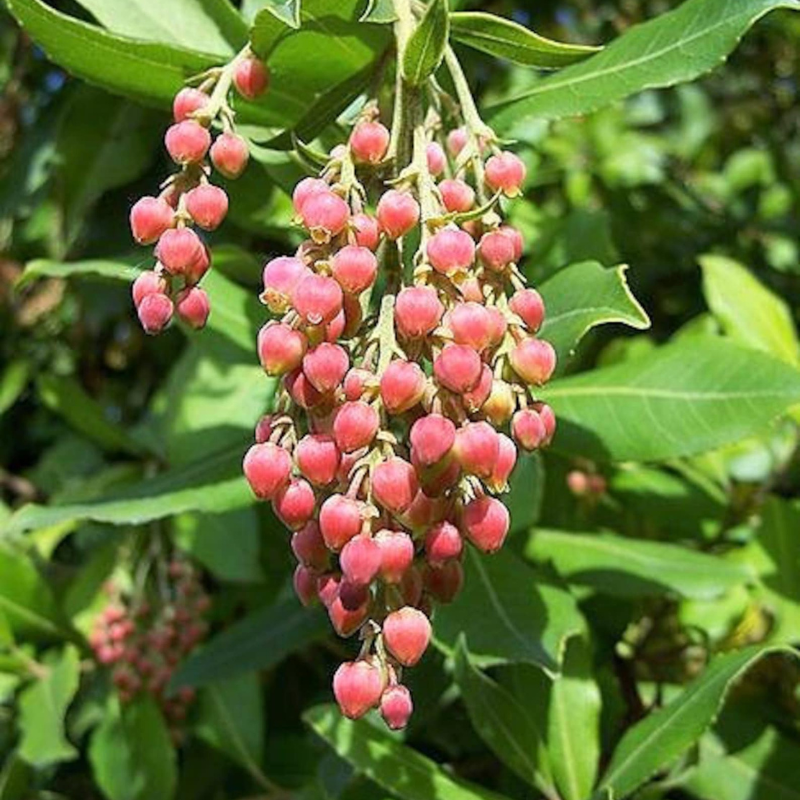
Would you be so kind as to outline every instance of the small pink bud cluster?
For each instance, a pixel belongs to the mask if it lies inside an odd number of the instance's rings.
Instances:
[[[166,689],[176,668],[206,636],[208,627],[203,618],[210,605],[210,599],[201,586],[198,575],[188,562],[176,559],[165,566],[166,580],[170,595],[170,601],[153,603],[143,598],[133,599],[122,595],[111,586],[112,599],[96,619],[88,640],[97,661],[111,670],[111,678],[122,703],[129,703],[140,693],[148,693],[156,698],[175,736],[179,735],[181,724],[194,697],[194,691],[189,688],[180,689],[176,694],[167,696]]]
[[[247,142],[232,130],[232,113],[224,97],[220,103],[208,92],[222,76],[214,74],[199,88],[182,88],[175,97],[173,104],[174,124],[168,128],[165,137],[166,150],[179,169],[164,182],[158,195],[141,197],[131,208],[130,223],[133,238],[141,245],[154,245],[155,267],[140,274],[132,286],[133,299],[142,328],[149,334],[160,333],[175,315],[193,329],[205,327],[210,311],[208,294],[198,285],[211,265],[211,254],[199,231],[213,231],[223,222],[228,210],[228,196],[222,188],[210,182],[212,168],[228,179],[239,177],[249,158]],[[218,72],[230,71],[233,86],[242,97],[253,100],[268,88],[269,74],[265,65],[253,56],[240,56]],[[217,118],[221,119],[224,129],[212,140],[211,127]]]
[[[292,534],[291,547],[298,561],[293,584],[303,604],[322,603],[336,632],[345,638],[358,632],[363,643],[359,659],[341,665],[334,676],[333,690],[343,713],[353,719],[376,707],[391,728],[403,728],[412,712],[412,697],[402,682],[403,670],[419,662],[430,642],[433,605],[452,602],[463,584],[462,556],[467,542],[486,554],[499,550],[509,532],[509,513],[499,498],[506,489],[520,449],[531,451],[549,444],[555,429],[554,413],[534,395],[556,368],[553,346],[536,336],[544,319],[544,303],[517,268],[524,248],[520,232],[500,220],[500,197],[520,194],[526,168],[513,153],[493,153],[484,164],[481,150],[491,143],[475,144],[465,131],[454,131],[446,138],[447,150],[437,141],[428,142],[422,156],[428,172],[426,183],[411,176],[391,181],[390,135],[371,108],[354,127],[348,147],[335,148],[322,175],[301,180],[292,194],[296,219],[309,236],[292,256],[275,257],[264,266],[262,301],[274,316],[258,333],[258,355],[266,374],[281,379],[274,413],[258,422],[255,443],[244,456],[244,472],[256,497],[267,501]],[[421,242],[412,280],[403,286],[397,273],[398,256],[415,230]],[[389,272],[380,298],[374,290],[381,265]],[[381,189],[372,199],[358,179],[362,174]],[[436,215],[420,218],[434,204]]]

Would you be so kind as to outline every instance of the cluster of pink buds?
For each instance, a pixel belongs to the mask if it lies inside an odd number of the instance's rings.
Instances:
[[[210,605],[210,599],[201,586],[199,576],[189,563],[181,560],[173,560],[167,567],[161,587],[169,596],[154,602],[141,598],[135,600],[122,595],[113,586],[109,588],[113,598],[96,619],[88,640],[98,662],[110,668],[112,679],[122,703],[129,703],[140,693],[149,693],[156,698],[175,735],[179,734],[181,724],[194,697],[194,691],[187,686],[168,696],[166,689],[177,665],[206,637],[208,627],[203,618]]]
[[[229,180],[238,177],[246,166],[249,156],[247,143],[234,129],[234,114],[227,101],[232,85],[243,98],[254,99],[268,89],[269,73],[263,63],[245,50],[224,68],[212,70],[202,76],[200,86],[182,88],[173,99],[174,124],[165,133],[165,147],[179,169],[164,182],[158,195],[141,197],[131,208],[130,222],[133,238],[141,245],[155,245],[156,267],[140,274],[133,284],[132,295],[141,325],[148,334],[160,333],[175,315],[192,328],[199,329],[205,325],[210,312],[209,297],[198,285],[210,266],[211,253],[197,230],[212,231],[221,224],[228,211],[228,196],[222,188],[211,183],[212,168]],[[211,128],[217,122],[222,130],[212,139]]]
[[[496,148],[495,139],[459,128],[444,136],[439,119],[428,118],[416,127],[413,162],[399,165],[396,143],[370,104],[352,131],[348,145],[335,148],[320,176],[302,179],[292,196],[297,220],[309,235],[293,256],[273,258],[264,267],[262,300],[274,317],[258,333],[258,355],[267,374],[280,379],[274,413],[261,419],[243,469],[256,497],[267,501],[292,534],[291,545],[298,562],[293,582],[303,603],[321,602],[339,636],[359,634],[362,644],[357,660],[340,665],[332,685],[342,713],[354,719],[377,707],[390,728],[403,728],[412,712],[412,697],[402,682],[403,669],[417,664],[429,644],[434,605],[453,601],[463,584],[462,557],[466,541],[486,554],[500,549],[510,528],[509,512],[500,499],[521,449],[530,452],[549,443],[556,429],[553,411],[535,398],[535,389],[549,379],[557,361],[552,345],[536,336],[545,315],[541,296],[526,284],[517,266],[523,253],[522,235],[501,219],[503,201],[520,194],[526,167],[516,155]]]

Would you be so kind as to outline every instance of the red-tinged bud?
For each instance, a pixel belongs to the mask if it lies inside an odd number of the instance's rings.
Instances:
[[[524,409],[515,413],[512,420],[511,429],[514,439],[521,448],[528,451],[532,451],[542,446],[547,436],[543,421],[538,413],[532,409]]]
[[[485,234],[481,239],[478,248],[478,254],[482,264],[488,269],[497,272],[504,272],[515,260],[515,245],[512,239],[500,230],[496,230]]]
[[[190,117],[196,112],[205,107],[209,100],[209,96],[204,92],[198,89],[190,87],[183,87],[176,95],[173,101],[173,118],[176,123],[182,122]]]
[[[377,275],[378,267],[377,259],[370,249],[354,245],[348,245],[339,250],[331,261],[331,271],[333,276],[344,290],[352,294],[359,294],[372,286]]]
[[[326,573],[318,577],[317,584],[317,590],[318,596],[322,604],[328,609],[333,602],[338,594],[341,579],[341,575],[334,573]]]
[[[192,120],[185,120],[169,127],[165,135],[165,146],[172,159],[177,163],[182,165],[197,163],[203,160],[211,144],[211,138],[208,130],[198,123]]]
[[[380,240],[380,228],[377,219],[365,213],[358,213],[351,218],[351,226],[355,236],[356,244],[361,247],[365,247],[371,251],[377,250]]]
[[[460,283],[458,288],[464,300],[482,304],[484,300],[481,283],[476,277],[468,277]]]
[[[282,256],[271,260],[265,265],[263,272],[264,291],[260,297],[274,314],[284,314],[290,307],[292,294],[302,279],[311,274],[309,270],[299,258]]]
[[[517,450],[512,440],[500,432],[498,435],[499,443],[499,448],[498,457],[495,463],[492,473],[487,482],[489,488],[496,492],[505,491],[508,485],[508,480],[514,468],[517,458]]]
[[[440,567],[427,566],[424,575],[425,590],[439,603],[448,604],[452,602],[462,589],[464,580],[463,568],[459,560],[452,560]]]
[[[448,132],[447,141],[447,145],[450,152],[454,157],[459,155],[468,142],[468,134],[465,128],[461,127]]]
[[[442,498],[428,496],[421,488],[417,493],[411,505],[401,517],[402,524],[414,531],[423,531],[442,518],[445,512],[445,505],[446,501]]]
[[[542,445],[549,445],[556,431],[556,417],[551,407],[544,403],[540,402],[533,404],[533,408],[539,415],[545,427],[546,437]]]
[[[335,480],[340,462],[340,454],[332,437],[324,434],[308,434],[300,440],[295,450],[295,457],[299,470],[313,485],[321,487],[329,485]]]
[[[484,305],[470,301],[458,304],[445,316],[445,324],[452,332],[454,341],[458,344],[467,345],[480,352],[488,347],[492,338],[492,316]]]
[[[381,577],[385,582],[395,584],[400,582],[411,566],[414,558],[414,545],[412,539],[407,533],[400,531],[384,530],[379,531],[373,539],[379,549],[381,557],[380,570]]]
[[[171,299],[163,294],[150,294],[143,298],[137,309],[138,317],[145,332],[152,335],[161,332],[169,322],[172,317],[174,308]]]
[[[192,189],[185,194],[186,209],[196,224],[206,230],[214,230],[220,225],[227,213],[229,204],[226,192],[219,187],[209,184],[203,184]]]
[[[224,176],[230,179],[235,179],[239,177],[247,165],[249,158],[249,149],[246,141],[236,133],[224,132],[216,138],[210,149],[210,158],[215,168]]]
[[[368,387],[374,383],[374,375],[370,372],[366,370],[358,368],[353,368],[348,371],[343,383],[343,389],[346,401],[354,401],[360,399]]]
[[[368,586],[377,574],[381,566],[381,551],[379,545],[368,536],[360,535],[349,540],[342,549],[340,556],[340,564],[345,580],[355,585],[362,586]]]
[[[336,670],[333,681],[333,689],[336,700],[343,715],[350,719],[357,719],[379,704],[385,685],[384,677],[380,668],[364,660],[344,663]]]
[[[255,427],[254,436],[256,443],[260,444],[266,442],[270,437],[273,430],[272,424],[273,422],[273,416],[270,414],[265,414],[260,418]]]
[[[512,368],[525,383],[533,385],[540,385],[546,382],[552,375],[556,366],[556,352],[550,343],[544,340],[528,338],[518,343],[512,350],[509,357]]]
[[[430,414],[417,420],[410,429],[410,439],[412,451],[415,461],[424,467],[435,465],[444,459],[450,451],[455,441],[456,429],[452,421],[440,414]]]
[[[389,614],[384,621],[382,630],[384,643],[387,648],[394,658],[404,666],[410,667],[418,663],[428,646],[431,635],[431,624],[426,615],[414,607],[406,606]]]
[[[457,394],[463,394],[475,388],[481,378],[482,364],[480,357],[473,348],[465,345],[449,344],[442,351],[434,361],[433,369],[436,380],[445,388]]]
[[[425,494],[432,498],[437,498],[457,484],[461,475],[461,470],[458,461],[450,454],[440,463],[431,467],[424,467],[418,463],[412,453],[412,461],[417,470],[421,486]],[[430,524],[430,520],[425,520],[425,524]]]
[[[198,256],[187,268],[183,275],[185,281],[187,285],[195,285],[201,280],[208,270],[210,266],[210,251],[206,245],[202,244],[201,250]]]
[[[210,312],[210,304],[208,296],[204,290],[197,287],[189,287],[179,293],[176,300],[176,311],[182,320],[194,329],[201,329],[206,325]]]
[[[391,414],[401,414],[418,404],[424,396],[426,385],[426,376],[420,367],[415,363],[398,359],[389,364],[380,379],[380,394],[387,412]]]
[[[406,727],[413,712],[413,704],[410,691],[404,685],[396,684],[386,689],[383,693],[380,700],[380,713],[388,727],[392,730],[400,730]]]
[[[321,404],[324,398],[313,386],[299,367],[284,377],[284,384],[288,392],[294,403],[306,410],[314,408]]]
[[[393,457],[376,466],[371,475],[372,489],[373,496],[379,504],[393,514],[401,514],[409,508],[419,489],[416,472],[411,464],[399,457]]]
[[[408,606],[416,606],[420,603],[423,593],[423,580],[421,571],[413,564],[405,573],[398,587],[403,600]]]
[[[270,80],[269,70],[263,62],[254,56],[250,56],[238,62],[234,68],[233,83],[237,91],[246,99],[253,100],[259,97],[268,89]]]
[[[303,206],[306,200],[313,195],[317,194],[330,192],[330,187],[328,183],[322,179],[310,177],[306,177],[295,186],[292,197],[294,212],[301,217]]]
[[[402,337],[410,339],[425,337],[438,326],[444,312],[444,307],[439,299],[435,288],[423,286],[403,288],[397,296],[395,307],[395,321],[398,332]]]
[[[174,210],[164,198],[146,196],[139,199],[132,207],[130,213],[130,224],[133,237],[139,244],[151,244],[157,241],[162,234],[172,226],[174,217]]]
[[[361,532],[363,525],[363,506],[360,502],[342,495],[331,495],[321,506],[319,518],[319,524],[322,537],[327,547],[334,552],[340,551],[346,543]]]
[[[437,177],[444,172],[447,162],[447,158],[444,150],[438,142],[431,142],[427,145],[426,152],[426,158],[429,171],[433,177]]]
[[[331,322],[342,309],[343,301],[342,291],[338,283],[333,279],[329,277],[312,273],[303,278],[296,287],[292,295],[292,303],[296,311],[305,322],[312,325],[318,325]]]
[[[465,409],[470,413],[475,413],[479,411],[490,395],[493,383],[492,371],[488,365],[484,364],[481,369],[481,375],[478,384],[470,391],[465,393],[462,397],[462,402]]]
[[[493,380],[490,394],[480,409],[483,415],[496,427],[502,427],[511,419],[515,408],[515,400],[513,390],[509,384],[501,380]]]
[[[381,197],[377,207],[377,220],[382,231],[391,239],[399,239],[405,235],[417,225],[420,215],[420,209],[416,200],[409,193],[391,189]]]
[[[521,260],[523,254],[524,244],[523,238],[521,232],[512,226],[508,225],[504,225],[499,228],[499,232],[500,232],[509,237],[513,244],[514,248],[514,262],[517,263]]]
[[[262,327],[258,333],[257,349],[262,367],[270,376],[278,376],[288,373],[300,366],[307,349],[307,340],[304,334],[285,323],[276,323],[272,322]]]
[[[152,294],[166,294],[168,287],[166,280],[160,275],[154,271],[146,271],[139,274],[132,286],[132,296],[134,304],[137,308],[145,297]]]
[[[303,359],[303,371],[310,382],[320,393],[330,393],[340,386],[349,368],[349,358],[347,352],[339,345],[323,342],[311,351],[307,352]]]
[[[317,577],[315,573],[307,567],[299,563],[294,571],[293,580],[293,584],[295,592],[301,603],[307,607],[312,605],[318,600],[317,589]]]
[[[527,326],[531,333],[536,333],[541,326],[545,315],[545,310],[544,303],[539,293],[535,289],[528,288],[516,291],[509,301],[509,307],[523,322]]]
[[[459,179],[446,179],[439,184],[438,187],[444,205],[447,211],[451,213],[465,213],[471,210],[475,204],[475,193],[471,186],[464,181]]]
[[[343,308],[345,325],[340,338],[352,338],[357,333],[361,326],[363,319],[363,313],[360,301],[358,297],[348,293],[344,293],[343,298]]]
[[[368,617],[370,595],[367,587],[353,585],[342,579],[339,585],[337,593],[328,607],[329,618],[334,629],[338,635],[344,638],[351,636],[361,627]]]
[[[312,192],[303,203],[300,212],[303,224],[309,232],[313,240],[318,244],[326,244],[344,230],[349,218],[350,210],[346,202],[338,195],[330,191],[324,192]]]
[[[525,165],[514,153],[504,152],[490,158],[487,162],[485,168],[485,175],[487,186],[493,191],[502,191],[506,196],[515,197],[521,194],[521,188],[526,176],[527,171]]]
[[[167,229],[160,237],[156,249],[156,255],[159,261],[169,273],[179,275],[191,269],[194,265],[203,256],[203,244],[197,234],[189,228]]]
[[[492,475],[498,458],[500,444],[498,435],[494,428],[487,422],[474,422],[467,424],[457,431],[454,449],[454,453],[464,472],[486,479]]]
[[[251,446],[244,457],[243,466],[244,474],[254,493],[259,498],[265,500],[272,500],[280,490],[287,486],[290,479],[292,466],[291,457],[284,449],[273,443],[266,442]]]
[[[321,572],[328,567],[329,559],[329,552],[322,537],[319,526],[316,521],[312,520],[293,534],[291,540],[291,548],[298,562],[311,569]]]
[[[336,415],[333,426],[334,438],[339,449],[344,453],[351,453],[371,444],[377,433],[380,425],[379,415],[376,409],[365,402],[360,400],[346,402],[340,408]]]
[[[490,316],[490,346],[494,347],[501,343],[505,336],[508,326],[507,320],[504,315],[497,307],[491,306],[487,306],[487,310]]]
[[[433,268],[438,272],[445,275],[450,275],[468,268],[473,264],[475,257],[475,243],[468,233],[457,228],[447,227],[436,233],[428,242],[426,249],[427,258]]]
[[[380,163],[385,156],[389,146],[391,136],[389,131],[382,123],[374,121],[362,121],[357,124],[350,135],[350,149],[355,161],[374,165]]]
[[[299,530],[310,520],[314,512],[315,502],[315,494],[309,483],[302,478],[294,478],[283,488],[279,489],[272,502],[272,506],[275,513],[289,530]]]
[[[457,527],[448,521],[441,521],[427,531],[425,538],[425,552],[427,561],[431,566],[439,567],[449,561],[460,557],[463,549],[463,540]]]
[[[463,531],[467,538],[481,551],[487,553],[495,553],[503,544],[509,529],[510,521],[508,510],[499,500],[486,496],[482,496],[471,501],[464,507],[461,522]]]

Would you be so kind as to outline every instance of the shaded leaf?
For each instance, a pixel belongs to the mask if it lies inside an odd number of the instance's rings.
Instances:
[[[395,22],[397,18],[394,8],[393,0],[368,0],[367,5],[359,21],[377,24],[389,24]]]
[[[30,374],[30,367],[28,362],[18,359],[9,362],[5,367],[0,378],[0,416],[13,406],[27,386]]]
[[[442,61],[449,34],[449,20],[446,0],[430,0],[421,19],[406,43],[402,56],[402,73],[406,81],[413,86],[421,86],[436,70]]]
[[[281,22],[293,29],[300,29],[300,24],[301,0],[265,0],[264,9]]]

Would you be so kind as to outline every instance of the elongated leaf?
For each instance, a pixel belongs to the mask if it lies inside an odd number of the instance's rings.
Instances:
[[[27,386],[30,373],[30,367],[27,361],[15,360],[8,363],[0,376],[0,416],[9,409],[17,400]]]
[[[238,675],[244,672],[268,668],[278,663],[288,655],[321,637],[328,629],[324,615],[304,608],[292,597],[252,613],[215,637],[201,650],[188,659],[175,674],[172,683],[173,687],[204,685],[213,681]]]
[[[610,791],[615,799],[628,796],[659,770],[667,766],[700,737],[716,716],[731,685],[765,655],[780,653],[797,655],[797,651],[787,648],[756,645],[717,657],[702,674],[689,684],[683,692],[665,707],[651,714],[628,730],[615,750],[610,763],[600,783],[600,789],[596,797],[604,797],[606,791]]]
[[[601,460],[625,460],[656,461],[707,451],[761,431],[778,415],[800,400],[800,372],[775,359],[716,338],[694,338],[660,348],[645,358],[555,381],[539,394],[555,408],[560,425],[554,445],[560,451]]]
[[[538,529],[532,536],[525,553],[534,560],[544,562],[550,561],[558,572],[569,582],[590,586],[601,592],[624,597],[653,594],[675,593],[688,598],[707,599],[721,595],[729,589],[753,579],[753,574],[743,565],[673,544],[635,539],[607,534],[584,534],[565,531]]]
[[[493,14],[482,12],[455,12],[450,14],[450,26],[452,38],[482,52],[526,66],[544,69],[555,69],[581,61],[597,52],[603,48],[562,43],[545,38],[515,22]]]
[[[72,262],[63,262],[45,259],[38,259],[27,263],[24,271],[16,283],[16,288],[22,288],[39,278],[46,277],[65,279],[84,276],[104,278],[132,283],[141,271],[137,267],[117,261],[94,259]]]
[[[750,26],[769,11],[779,8],[799,9],[800,5],[796,0],[687,0],[680,7],[645,23],[635,26],[589,59],[533,84],[530,89],[489,109],[490,121],[502,135],[510,135],[516,124],[534,117],[555,118],[589,113],[644,89],[669,86],[692,79],[718,65],[727,56]]]
[[[800,344],[790,308],[782,299],[767,288],[749,271],[741,264],[723,256],[707,255],[699,259],[703,274],[703,289],[706,300],[712,312],[728,335],[744,345],[768,352],[785,361],[795,364],[800,356]]]
[[[473,662],[480,665],[522,661],[538,665],[553,673],[558,673],[566,639],[584,629],[585,623],[571,595],[545,578],[509,552],[503,551],[491,556],[481,556],[470,549],[465,560],[466,577],[463,590],[457,601],[437,611],[436,635],[438,644],[451,653],[463,633]]]
[[[638,330],[648,329],[650,325],[649,317],[633,295],[628,285],[626,276],[627,264],[607,270],[597,262],[589,261],[565,267],[538,288],[545,302],[546,316],[540,335],[555,347],[562,367],[585,334],[594,327],[608,323],[621,323]]]
[[[388,791],[404,800],[420,800],[424,798],[445,798],[449,800],[502,800],[502,796],[476,785],[451,776],[435,763],[415,750],[396,741],[387,732],[376,729],[363,720],[353,722],[344,718],[335,706],[315,706],[304,714],[304,721],[330,745],[339,756],[349,762],[360,772]]]
[[[449,34],[449,20],[446,0],[430,0],[425,12],[405,46],[402,56],[402,71],[404,79],[413,86],[420,86],[434,73],[442,61]]]

